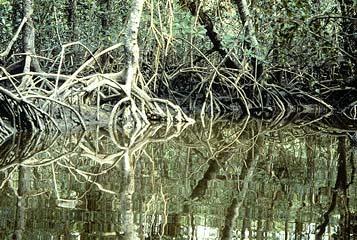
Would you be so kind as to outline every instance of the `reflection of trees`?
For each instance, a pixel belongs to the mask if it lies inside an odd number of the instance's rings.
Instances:
[[[16,215],[15,224],[14,239],[19,240],[23,239],[23,232],[25,229],[26,215],[26,198],[27,198],[26,194],[28,194],[30,186],[29,187],[30,174],[29,169],[23,168],[25,167],[20,167],[19,170],[18,185],[17,194]]]
[[[192,156],[196,156],[204,160],[204,164],[198,167],[203,173],[188,195],[189,199],[200,202],[205,201],[205,197],[211,193],[210,184],[218,180],[229,180],[233,182],[227,190],[230,197],[227,204],[225,218],[221,232],[221,239],[231,239],[233,230],[236,226],[236,218],[240,207],[245,198],[245,195],[248,190],[249,183],[253,175],[254,171],[259,155],[259,150],[262,146],[262,136],[260,136],[257,126],[251,126],[244,137],[244,144],[237,140],[244,132],[246,123],[231,125],[224,122],[218,123],[210,127],[208,132],[196,131],[194,127],[190,128],[192,132],[185,138],[185,132],[181,138],[185,139],[185,144],[188,144],[190,150],[187,156],[191,162],[190,166],[192,166]],[[184,213],[191,214],[195,205],[190,206],[189,202],[184,205]],[[227,165],[230,161],[237,163],[238,161],[238,166],[232,166],[232,173],[226,171]],[[191,235],[195,236],[195,224],[191,221]],[[243,148],[248,148],[248,151],[243,150]],[[240,156],[246,155],[245,159]],[[223,171],[224,175],[220,175]],[[201,149],[205,149],[203,152]]]
[[[298,131],[293,129],[286,132],[266,130],[259,131],[260,136],[266,135],[264,143],[259,148],[259,155],[253,175],[249,185],[249,189],[246,195],[240,194],[242,188],[238,189],[238,194],[231,196],[226,209],[225,221],[222,230],[239,229],[242,237],[249,232],[249,238],[255,236],[262,239],[278,225],[282,224],[284,236],[288,240],[292,235],[297,239],[312,233],[313,229],[308,223],[318,222],[316,215],[331,195],[328,190],[330,185],[330,180],[333,175],[335,159],[338,153],[334,138],[321,138],[306,128]],[[230,175],[224,165],[228,163],[233,163],[240,144],[235,144],[236,148],[225,157],[226,163],[218,162],[209,158],[207,162],[207,170],[194,186],[192,195],[204,201],[203,197],[209,198],[209,182],[226,181],[237,179],[244,183],[241,179],[242,169],[249,169],[249,161],[239,164],[240,168],[235,169],[235,173],[241,171],[238,179],[236,174]],[[241,144],[246,142],[249,137],[244,132],[239,139]],[[240,215],[237,227],[231,228],[236,223],[233,219]],[[254,225],[255,230],[252,229],[251,221],[257,221],[257,225]],[[283,219],[276,214],[280,212],[284,215]],[[228,231],[226,236],[232,233],[237,236],[235,232]],[[260,204],[258,199],[266,199]],[[239,203],[243,196],[243,203]],[[222,178],[222,171],[225,172]],[[247,211],[248,208],[253,210]],[[220,132],[223,130],[218,128]]]
[[[348,182],[347,165],[347,156],[346,141],[345,137],[338,137],[338,152],[339,154],[337,168],[337,174],[336,178],[335,185],[332,192],[331,201],[327,210],[323,213],[322,218],[322,222],[317,228],[316,239],[322,239],[324,233],[330,220],[331,213],[335,210],[337,205],[341,205],[338,209],[340,214],[339,227],[337,235],[338,239],[350,239],[351,234],[357,234],[352,232],[351,226],[353,226],[352,221],[351,221],[354,217],[350,210],[349,201],[350,203],[350,198],[347,190],[349,186]],[[351,181],[353,181],[354,172],[352,172]],[[353,152],[351,157],[353,157]],[[352,163],[354,161],[352,158]]]
[[[29,133],[23,132],[25,133],[21,133],[14,135],[8,139],[0,145],[0,169],[8,168],[30,158],[34,155],[49,148],[57,138],[58,134],[53,134],[55,135],[50,134],[38,133]]]
[[[152,143],[164,142],[178,136],[185,127],[178,125],[172,133],[172,128],[166,128],[165,135],[160,138],[160,130],[163,126],[157,126],[147,129],[141,129],[137,132],[136,128],[127,139],[122,137],[128,135],[126,134],[118,135],[118,131],[112,131],[112,138],[117,148],[124,151],[123,157],[121,160],[121,183],[122,183],[120,191],[122,217],[124,237],[126,239],[139,239],[139,231],[143,236],[144,231],[140,231],[139,227],[134,221],[133,195],[135,191],[135,169],[140,163],[137,162],[142,154],[149,156],[144,150],[147,144]],[[171,229],[167,228],[169,233]]]
[[[127,149],[121,162],[122,170],[122,188],[120,192],[122,217],[124,233],[124,239],[132,240],[139,239],[138,234],[138,227],[134,220],[133,196],[135,189],[135,177],[134,168],[133,164],[132,159],[129,154],[129,149]]]
[[[281,238],[292,239],[307,238],[317,227],[312,223],[322,223],[335,193],[334,180],[341,168],[347,171],[347,187],[345,201],[338,190],[335,209],[328,215],[327,232],[338,225],[341,233],[347,225],[347,218],[351,223],[355,209],[344,209],[343,201],[350,202],[355,198],[349,190],[355,189],[351,176],[353,155],[335,137],[323,138],[306,128],[287,128],[283,131],[266,129],[264,125],[253,122],[233,122],[217,121],[206,124],[206,129],[199,123],[189,127],[156,126],[124,134],[120,132],[97,128],[84,134],[76,133],[61,135],[48,146],[48,150],[33,154],[26,154],[26,159],[17,161],[8,166],[3,166],[2,184],[0,190],[8,193],[9,199],[17,199],[13,189],[18,189],[20,183],[17,179],[20,165],[30,171],[31,189],[25,195],[27,199],[36,199],[36,206],[49,206],[46,210],[32,210],[32,200],[26,203],[26,220],[43,218],[57,227],[45,231],[54,236],[64,236],[79,235],[84,238],[111,236],[127,239],[173,239],[197,239],[205,228],[211,235],[224,239],[234,238],[265,239],[278,231]],[[345,167],[334,168],[343,156],[339,152],[346,149]],[[345,220],[336,220],[335,213],[340,214]],[[5,203],[6,194],[2,194],[0,204]],[[28,232],[22,231],[23,239],[29,238]],[[64,222],[57,216],[66,216]]]
[[[262,155],[258,152],[263,148],[264,139],[260,132],[259,127],[253,126],[251,130],[252,136],[251,141],[251,145],[248,150],[244,164],[241,168],[238,183],[237,191],[237,195],[232,198],[231,203],[227,209],[225,219],[224,226],[221,232],[221,239],[232,239],[232,236],[235,225],[236,220],[241,206],[245,200],[245,196],[249,188],[249,184],[255,171],[256,166],[259,159]],[[243,218],[243,225],[241,231],[241,237],[244,238],[245,236],[245,231],[248,227],[246,222],[247,218]],[[239,202],[238,197],[242,198]]]
[[[18,196],[17,219],[15,227],[15,234],[17,239],[21,239],[26,221],[24,210],[26,206],[25,197],[35,196],[45,202],[50,196],[53,206],[68,210],[81,209],[88,211],[103,211],[108,206],[102,202],[108,199],[110,203],[109,209],[118,211],[121,216],[123,225],[118,229],[118,224],[107,223],[110,227],[100,227],[105,235],[121,235],[126,239],[138,239],[138,232],[139,228],[134,221],[134,206],[133,195],[137,179],[136,168],[136,163],[142,154],[146,154],[144,150],[147,144],[158,142],[164,142],[180,134],[184,126],[174,128],[159,126],[154,126],[135,133],[129,138],[123,138],[119,133],[112,136],[108,131],[98,128],[94,131],[84,133],[77,133],[55,136],[49,141],[43,141],[43,136],[32,136],[28,138],[21,138],[23,142],[16,141],[2,149],[4,153],[2,181],[2,189],[19,185]],[[77,233],[70,222],[66,222],[59,231],[64,238]],[[83,227],[83,234],[90,235],[98,231],[97,226],[89,220]],[[37,190],[30,194],[23,186],[31,182]],[[25,178],[23,172],[34,172]],[[19,181],[14,180],[15,174],[19,174]],[[8,162],[12,165],[4,165]]]

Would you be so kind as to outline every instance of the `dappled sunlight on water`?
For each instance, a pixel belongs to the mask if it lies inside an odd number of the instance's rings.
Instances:
[[[152,126],[130,138],[119,132],[114,135],[99,127],[91,131],[52,135],[20,135],[1,146],[0,239],[7,239],[217,239],[339,239],[357,236],[357,194],[353,176],[356,163],[355,152],[344,133],[334,130],[333,134],[315,132],[308,127],[286,126],[279,129],[266,128],[263,124],[253,121],[230,122],[216,121],[205,123],[205,128],[199,123],[189,126]]]

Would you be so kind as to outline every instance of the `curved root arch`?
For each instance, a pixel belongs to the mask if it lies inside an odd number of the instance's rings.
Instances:
[[[165,119],[170,126],[174,122],[185,122],[192,123],[195,121],[188,117],[182,110],[179,106],[167,100],[150,97],[145,91],[136,87],[132,87],[131,97],[126,97],[120,100],[114,107],[111,113],[109,124],[112,130],[116,131],[118,119],[122,123],[121,125],[126,133],[126,134],[130,135],[131,131],[141,129],[145,125],[149,124],[148,116],[152,119],[161,120]]]
[[[17,131],[31,130],[33,131],[37,129],[48,131],[50,131],[54,129],[58,130],[58,126],[55,120],[47,113],[26,99],[17,96],[13,93],[1,87],[0,88],[0,110],[1,114],[0,123],[0,136],[3,140],[11,135]]]

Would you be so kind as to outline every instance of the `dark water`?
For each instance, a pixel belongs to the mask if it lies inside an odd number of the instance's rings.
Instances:
[[[233,123],[222,121],[207,122],[204,128],[200,122],[190,126],[154,126],[128,137],[118,131],[113,135],[108,130],[99,128],[83,133],[20,135],[0,146],[1,161],[0,184],[0,239],[179,239],[357,239],[357,185],[355,181],[356,153],[344,131],[324,129],[317,132],[306,126],[288,126],[272,129],[254,121]]]

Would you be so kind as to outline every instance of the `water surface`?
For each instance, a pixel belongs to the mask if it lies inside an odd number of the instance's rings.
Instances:
[[[113,135],[106,129],[98,127],[86,132],[70,132],[63,134],[21,134],[0,146],[1,156],[0,239],[200,239],[354,239],[357,235],[357,189],[354,178],[356,163],[355,150],[344,131],[299,126],[269,127],[262,123],[244,120],[239,122],[216,121],[196,124],[189,126],[168,126],[155,125],[129,138],[118,130]]]

